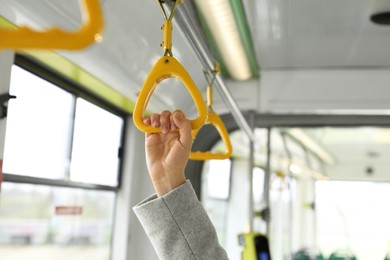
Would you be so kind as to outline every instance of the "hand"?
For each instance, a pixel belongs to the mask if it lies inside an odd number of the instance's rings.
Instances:
[[[192,143],[191,126],[189,121],[181,110],[177,110],[172,113],[168,111],[164,111],[160,114],[154,114],[150,117],[144,118],[144,123],[161,129],[161,133],[145,133],[145,145],[147,165],[150,176],[157,195],[160,197],[186,182],[184,173],[185,167],[188,161]]]

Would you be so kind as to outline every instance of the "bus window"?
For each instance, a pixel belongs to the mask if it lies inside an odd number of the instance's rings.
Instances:
[[[3,170],[5,173],[52,179],[63,179],[67,173],[69,142],[71,133],[73,102],[73,98],[71,94],[61,89],[41,78],[14,65],[12,69],[10,92],[18,98],[9,101],[4,152],[4,161]]]
[[[16,59],[18,66],[12,66],[10,93],[18,98],[9,101],[8,106],[4,155],[4,181],[2,185],[0,201],[0,259],[86,259],[110,259],[116,196],[119,188],[122,136],[125,121],[123,112],[116,110],[111,106],[83,92],[81,86],[74,86],[66,79],[31,62]],[[91,102],[102,105],[104,109]]]
[[[123,126],[123,120],[119,117],[100,108],[78,97],[76,106],[74,136],[73,141],[70,174],[70,180],[89,183],[113,186],[118,186],[119,161],[118,150],[121,145],[121,130]]]
[[[109,259],[112,233],[115,192],[111,191],[104,191],[86,190],[74,188],[67,188],[5,182],[3,185],[0,208],[0,259],[26,259],[30,258],[37,259],[91,259],[102,260]]]

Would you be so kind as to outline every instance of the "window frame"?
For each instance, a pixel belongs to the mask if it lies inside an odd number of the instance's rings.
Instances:
[[[69,93],[77,100],[77,98],[81,98],[123,119],[123,125],[120,135],[120,147],[118,152],[119,162],[118,173],[117,178],[118,184],[114,186],[85,183],[62,179],[58,180],[12,174],[8,173],[3,173],[3,182],[21,183],[53,186],[86,189],[112,191],[118,191],[122,186],[123,167],[124,163],[123,156],[123,150],[125,146],[125,137],[127,122],[127,120],[129,113],[111,104],[102,98],[88,90],[80,84],[45,65],[30,56],[19,54],[15,54],[14,65],[15,65],[52,84]],[[72,124],[72,133],[74,130],[74,121]],[[69,141],[72,142],[73,134]],[[74,106],[76,106],[76,102],[74,102]]]

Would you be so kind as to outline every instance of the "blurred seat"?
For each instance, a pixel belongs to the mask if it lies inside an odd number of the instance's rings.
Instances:
[[[330,255],[328,260],[357,260],[356,256],[351,252],[347,251],[336,251]]]
[[[295,253],[293,257],[294,260],[325,260],[325,259],[322,254],[318,249],[312,248],[303,248]]]

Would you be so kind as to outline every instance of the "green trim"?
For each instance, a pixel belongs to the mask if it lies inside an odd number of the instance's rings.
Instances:
[[[248,61],[251,69],[252,75],[255,77],[259,77],[259,68],[255,59],[256,55],[255,54],[251,36],[246,18],[245,11],[242,3],[241,0],[230,0],[231,7],[234,14],[237,25],[239,29],[240,37],[242,41],[247,58]]]
[[[87,90],[93,93],[107,102],[113,105],[126,112],[131,113],[134,107],[134,103],[132,102],[125,96],[102,81],[83,69],[72,62],[68,60],[54,52],[48,51],[41,52],[33,51],[27,51],[26,53],[68,78],[69,78],[77,82]]]
[[[224,61],[218,47],[210,30],[203,16],[200,11],[196,8],[196,9],[200,23],[201,26],[206,37],[206,39],[212,52],[213,53],[215,58],[219,64],[221,69],[221,75],[226,78],[230,78],[231,77],[227,69]]]
[[[54,70],[68,78],[73,80],[82,86],[87,90],[95,94],[102,99],[127,113],[132,113],[135,104],[124,95],[93,75],[74,63],[58,54],[53,51],[43,51],[29,50],[22,53],[28,54]],[[17,27],[14,24],[0,16],[0,27],[8,29],[13,29]]]

